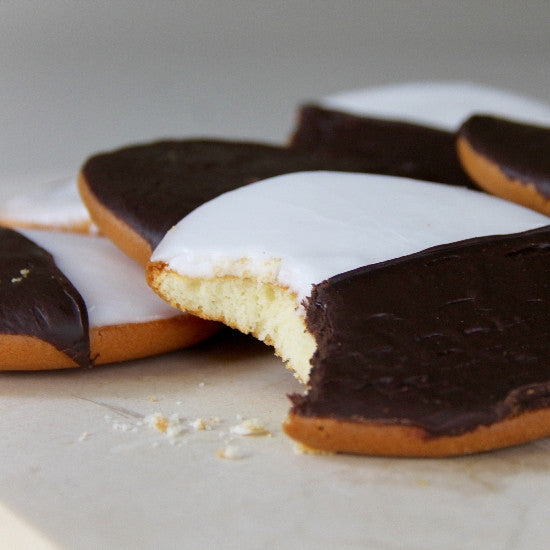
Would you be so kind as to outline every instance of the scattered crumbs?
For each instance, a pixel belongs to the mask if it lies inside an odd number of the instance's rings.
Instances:
[[[239,460],[245,458],[250,455],[240,446],[233,442],[229,442],[222,448],[218,449],[217,454],[218,458],[230,460]]]
[[[215,432],[222,446],[217,452],[218,457],[230,460],[237,460],[250,456],[249,450],[233,437],[238,436],[266,436],[271,437],[272,435],[263,422],[255,418],[246,419],[241,415],[237,415],[238,422],[234,426],[222,429],[224,422],[219,416],[201,416],[194,418],[185,417],[177,413],[167,414],[158,411],[145,415],[134,413],[131,418],[118,419],[114,415],[104,414],[105,421],[109,423],[114,431],[130,433],[142,433],[150,429],[163,436],[162,440],[158,438],[151,444],[155,448],[160,445],[165,437],[171,444],[187,443],[190,436],[185,438],[181,436],[195,432],[198,437],[199,433]],[[77,441],[84,441],[88,436],[88,432],[84,432]],[[147,401],[155,403],[157,399],[153,396],[149,396]],[[118,414],[123,414],[123,409],[117,410]]]
[[[82,442],[89,438],[89,434],[90,436],[89,432],[85,431],[78,437],[77,442]]]
[[[20,270],[20,274],[21,274],[23,278],[25,278],[30,274],[30,270],[28,268],[24,268]]]
[[[15,277],[11,279],[11,282],[12,284],[19,283],[23,280],[23,277]]]
[[[265,427],[261,422],[256,419],[247,419],[242,421],[237,425],[230,428],[231,432],[238,435],[247,436],[271,436],[271,434]]]
[[[295,442],[293,447],[295,454],[310,455],[330,455],[335,454],[334,452],[317,449],[310,447],[302,443]]]

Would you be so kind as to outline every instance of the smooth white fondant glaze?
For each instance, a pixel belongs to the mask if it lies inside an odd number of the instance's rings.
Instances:
[[[29,225],[30,224],[55,227],[67,227],[90,224],[90,232],[97,232],[97,228],[92,224],[87,210],[81,201],[78,191],[76,179],[71,178],[47,184],[32,192],[22,195],[17,195],[7,200],[0,208],[0,219],[8,220],[12,223],[18,222]]]
[[[318,103],[324,107],[359,115],[385,119],[400,120],[429,126],[445,130],[456,131],[464,121],[474,114],[494,115],[535,124],[550,125],[550,104],[525,96],[511,92],[468,82],[454,81],[425,81],[383,86],[342,92],[322,98]]]
[[[483,193],[452,186],[381,175],[328,172],[301,172],[279,176],[248,185],[220,196],[196,209],[170,230],[154,252],[151,260],[165,262],[171,270],[190,277],[210,278],[221,275],[249,276],[288,287],[297,293],[298,303],[310,294],[312,284],[348,270],[413,253],[432,246],[478,236],[517,232],[546,225],[550,218],[525,208]]]
[[[167,304],[150,290],[145,281],[143,268],[128,258],[105,238],[85,235],[35,230],[20,230],[22,234],[52,254],[58,267],[79,291],[86,304],[91,328],[121,324],[133,324],[171,318],[182,313]]]

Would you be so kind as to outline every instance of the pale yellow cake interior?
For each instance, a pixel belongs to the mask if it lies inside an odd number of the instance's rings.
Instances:
[[[274,348],[275,352],[295,374],[300,381],[307,383],[311,366],[310,361],[316,347],[315,339],[306,329],[303,309],[297,302],[296,295],[288,289],[269,282],[261,282],[256,279],[229,275],[206,278],[191,278],[172,271],[163,262],[151,262],[147,269],[147,278],[150,285],[158,294],[175,307],[206,319],[218,320],[233,328],[254,336]]]

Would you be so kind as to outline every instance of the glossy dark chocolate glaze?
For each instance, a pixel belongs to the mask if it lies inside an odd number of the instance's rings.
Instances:
[[[538,192],[546,198],[550,198],[550,128],[524,124],[494,117],[476,115],[467,120],[460,129],[459,135],[466,139],[472,148],[490,161],[498,165],[502,172],[509,178],[518,180],[523,183],[532,183]]]
[[[83,166],[82,172],[92,193],[103,205],[140,235],[154,248],[170,228],[197,207],[223,193],[262,179],[290,172],[313,170],[327,170],[353,172],[376,172],[379,160],[362,154],[329,154],[323,151],[301,151],[263,144],[213,140],[173,140],[133,146],[91,157]]]
[[[314,287],[307,309],[307,326],[316,339],[318,348],[312,360],[311,388],[306,396],[292,395],[293,413],[309,417],[326,417],[356,422],[369,421],[422,427],[431,436],[460,434],[524,411],[550,406],[550,225],[544,228],[518,234],[474,239],[434,248],[402,258],[362,268],[336,276]]]
[[[328,158],[269,145],[213,140],[183,140],[179,141],[166,141],[134,146],[92,157],[84,165],[82,171],[90,189],[99,201],[140,235],[154,248],[170,228],[197,207],[221,194],[258,180],[290,172],[309,170],[332,170],[366,172],[370,170],[371,163],[364,158],[341,159]]]
[[[372,163],[371,172],[376,173],[400,176],[474,188],[475,186],[462,169],[456,154],[454,133],[402,121],[386,120],[353,115],[312,105],[305,105],[300,109],[298,123],[291,141],[291,147],[298,149],[334,157],[362,155]]]
[[[83,299],[71,283],[56,266],[53,257],[46,251],[16,231],[0,227],[0,251],[2,258],[0,265],[0,334],[29,336],[37,338],[50,344],[68,356],[81,366],[87,366],[90,362],[89,332],[87,310]]]

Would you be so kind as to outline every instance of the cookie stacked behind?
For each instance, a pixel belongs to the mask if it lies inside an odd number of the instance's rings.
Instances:
[[[97,225],[124,252],[145,266],[152,252],[170,228],[203,203],[223,193],[263,179],[287,173],[314,170],[328,170],[350,172],[377,172],[378,159],[356,153],[352,149],[339,155],[329,155],[264,144],[216,140],[173,140],[133,146],[92,156],[83,166],[79,178],[79,187],[83,200]]]
[[[509,92],[466,82],[413,82],[338,93],[304,105],[299,110],[297,123],[290,140],[291,147],[321,155],[336,156],[352,153],[372,159],[374,172],[475,188],[474,180],[469,179],[457,157],[455,143],[456,133],[463,122],[476,113],[482,113],[511,118],[533,123],[550,125],[550,106],[534,99]]]
[[[97,234],[97,228],[91,221],[89,214],[78,193],[76,178],[69,178],[43,185],[34,191],[26,194],[15,195],[0,205],[0,224],[6,227],[63,231],[90,234]]]
[[[457,145],[458,155],[465,170],[481,189],[493,194],[534,209],[550,216],[550,127],[546,127],[489,116],[476,115],[470,118],[461,126],[458,136]]]

